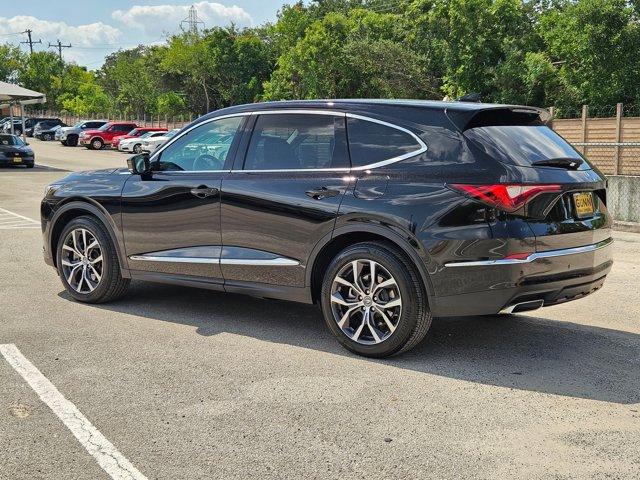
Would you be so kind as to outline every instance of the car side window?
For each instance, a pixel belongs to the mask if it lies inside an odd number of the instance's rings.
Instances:
[[[279,113],[259,115],[255,124],[244,164],[244,170],[293,170],[304,169],[349,168],[349,163],[344,122],[344,117],[335,115],[315,114],[299,114]]]
[[[160,155],[158,162],[158,169],[162,171],[207,171],[223,169],[233,141],[238,133],[244,117],[239,116],[219,119],[204,123],[185,134],[169,145]]]
[[[424,146],[410,133],[392,126],[358,118],[347,118],[347,125],[348,139],[352,165],[358,167],[372,164],[409,155],[419,152]]]

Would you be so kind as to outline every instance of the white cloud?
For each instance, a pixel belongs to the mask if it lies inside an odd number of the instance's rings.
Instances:
[[[63,22],[43,20],[32,16],[21,15],[8,18],[0,16],[0,35],[25,31],[28,28],[33,30],[33,40],[42,39],[43,43],[33,46],[38,50],[55,50],[48,48],[48,42],[55,43],[58,39],[64,44],[69,44],[80,49],[71,48],[62,50],[65,59],[84,63],[90,56],[90,52],[81,48],[91,48],[97,45],[103,46],[113,44],[119,41],[122,33],[119,29],[100,22],[74,26]],[[15,42],[25,40],[26,36],[3,36],[2,40]]]
[[[116,42],[120,38],[121,32],[119,29],[100,22],[76,26],[69,25],[65,22],[61,22],[42,20],[32,16],[15,16],[11,18],[0,17],[0,34],[18,32],[23,31],[28,28],[34,30],[34,41],[41,37],[44,42],[53,42],[59,39],[64,43],[70,43],[75,45],[87,47],[98,44],[108,44]]]
[[[127,10],[117,10],[111,13],[112,18],[131,28],[143,30],[148,35],[157,35],[167,32],[174,32],[178,30],[181,21],[188,17],[190,5],[181,5],[163,4],[165,5],[134,6]],[[202,1],[193,4],[197,10],[199,19],[203,21],[206,27],[226,25],[232,22],[240,26],[250,26],[253,22],[251,16],[242,8],[234,5],[229,7],[215,2]]]

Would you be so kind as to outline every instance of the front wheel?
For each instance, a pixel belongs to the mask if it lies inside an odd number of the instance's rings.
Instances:
[[[103,149],[104,143],[101,138],[96,138],[92,140],[90,144],[92,149],[97,150]]]
[[[61,140],[61,144],[64,146],[67,146],[67,141],[65,140]]]
[[[50,141],[52,138],[51,134],[43,134],[42,139],[44,141]]]
[[[422,340],[430,327],[432,318],[428,307],[426,294],[420,276],[415,267],[403,254],[383,244],[373,243],[360,243],[347,248],[338,254],[327,268],[322,285],[321,301],[324,317],[328,327],[344,347],[360,355],[381,358],[408,351]]]
[[[61,234],[57,247],[57,267],[59,275],[66,290],[73,298],[81,302],[92,303],[102,303],[114,300],[124,295],[129,284],[130,280],[122,277],[115,246],[104,226],[96,218],[84,216],[74,219],[66,225]]]
[[[133,148],[133,152],[136,154],[138,154],[142,153],[142,149],[141,144],[135,144]]]

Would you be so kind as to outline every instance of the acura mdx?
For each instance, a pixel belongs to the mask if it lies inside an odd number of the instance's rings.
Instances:
[[[409,350],[425,336],[434,316],[487,315],[522,312],[580,298],[600,288],[612,264],[611,218],[606,208],[606,178],[548,126],[548,112],[531,107],[457,102],[378,100],[280,101],[237,106],[210,113],[187,126],[153,153],[132,156],[127,167],[71,174],[47,187],[41,207],[45,260],[56,269],[71,298],[95,304],[121,298],[131,279],[196,287],[320,305],[328,328],[347,349],[366,356],[383,357]]]

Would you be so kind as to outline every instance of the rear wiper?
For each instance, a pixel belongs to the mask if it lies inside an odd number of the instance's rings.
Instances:
[[[583,162],[583,160],[575,158],[556,158],[552,159],[548,159],[532,162],[532,166],[541,166],[548,167],[563,168],[569,170],[576,170]]]

